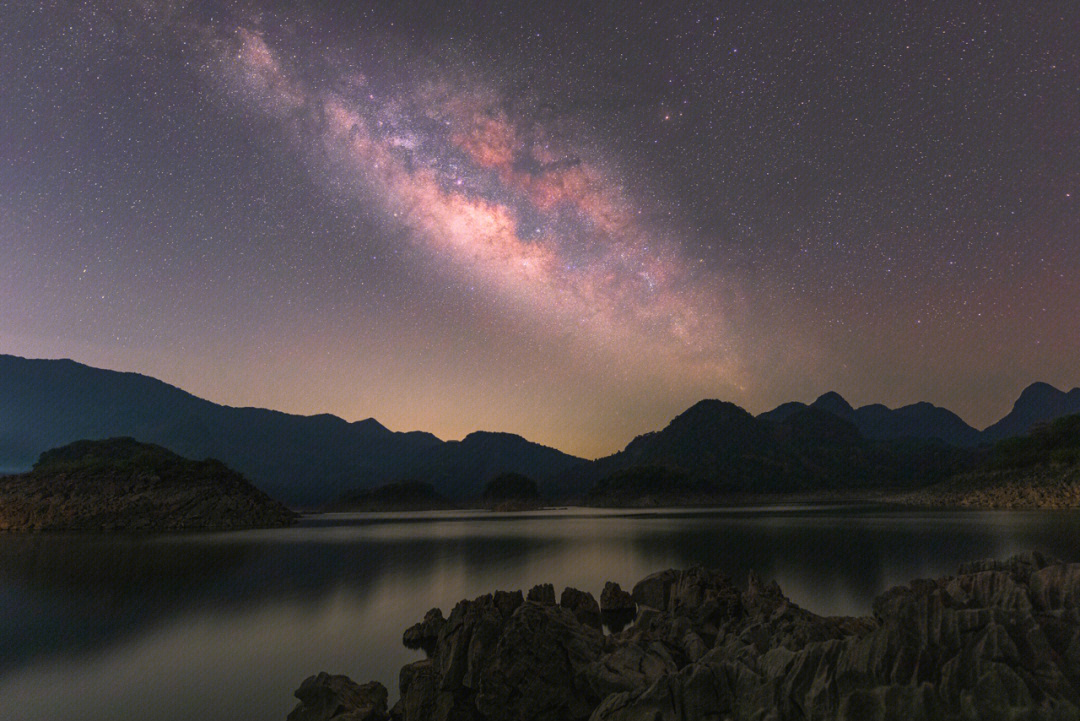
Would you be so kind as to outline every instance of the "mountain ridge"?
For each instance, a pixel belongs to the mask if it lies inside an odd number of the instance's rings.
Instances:
[[[345,491],[413,477],[416,469],[436,467],[456,469],[459,474],[480,473],[480,477],[461,477],[445,471],[437,481],[438,491],[458,495],[462,489],[478,489],[501,471],[527,472],[542,483],[583,460],[510,434],[474,435],[460,441],[444,441],[426,431],[393,432],[374,419],[350,422],[328,413],[306,416],[267,409],[216,404],[156,378],[136,373],[95,368],[70,360],[30,359],[0,354],[0,467],[16,470],[28,468],[42,451],[77,440],[127,436],[163,446],[188,458],[217,457],[247,476],[261,489],[280,500],[297,505],[318,505],[335,499]],[[486,464],[477,462],[480,444],[485,448]]]
[[[854,423],[865,437],[875,440],[899,440],[904,438],[935,439],[963,447],[972,447],[981,443],[981,432],[968,424],[952,411],[924,401],[910,404],[893,409],[879,403],[867,405],[855,408],[837,392],[831,391],[819,396],[813,403],[787,402],[758,416],[778,422],[800,409],[813,408],[824,410]]]
[[[639,462],[683,464],[690,454],[702,469],[725,455],[757,453],[756,463],[769,474],[777,470],[760,459],[770,458],[770,442],[819,444],[812,450],[799,446],[794,456],[770,459],[791,469],[808,462],[807,473],[818,478],[826,451],[821,443],[853,443],[851,431],[869,441],[925,441],[972,447],[1029,431],[1036,424],[1080,410],[1080,388],[1065,392],[1043,382],[1028,386],[1005,417],[981,432],[947,409],[923,401],[892,409],[878,403],[855,408],[834,390],[823,394],[811,403],[789,402],[756,416],[728,401],[704,398],[676,416],[665,428],[643,433],[611,455],[588,461],[508,432],[475,430],[460,440],[445,441],[426,431],[391,431],[374,418],[349,421],[328,413],[306,416],[276,410],[214,403],[166,382],[141,373],[94,368],[70,359],[30,359],[0,354],[0,469],[15,471],[28,468],[43,450],[81,439],[127,436],[162,445],[186,457],[220,457],[276,498],[298,505],[318,505],[335,499],[345,492],[417,477],[432,483],[437,491],[455,499],[475,496],[500,472],[524,473],[536,479],[547,495],[579,495],[588,487],[581,484]],[[750,419],[770,421],[778,427],[764,430]],[[686,448],[664,447],[677,435]]]

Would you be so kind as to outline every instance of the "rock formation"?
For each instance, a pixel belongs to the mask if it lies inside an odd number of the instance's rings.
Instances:
[[[1080,564],[1066,564],[1032,553],[1006,560],[968,563],[954,576],[914,582],[888,590],[874,601],[872,616],[860,618],[820,617],[796,606],[776,586],[752,575],[743,589],[718,572],[698,568],[664,571],[645,578],[632,588],[637,618],[626,631],[605,635],[577,612],[588,604],[571,589],[564,593],[561,606],[549,602],[547,593],[498,593],[459,603],[441,625],[433,610],[420,626],[438,631],[430,657],[401,669],[400,699],[387,714],[401,721],[689,721],[693,719],[843,720],[884,719],[1080,719]],[[308,691],[315,700],[308,715],[305,698],[290,720],[373,718],[369,692],[355,708],[344,701],[330,716],[315,713],[328,705]]]
[[[360,686],[344,676],[321,673],[305,680],[294,695],[301,701],[288,716],[286,721],[319,721],[332,718],[336,721],[389,721],[387,710],[388,692],[382,684],[373,682]]]
[[[600,603],[601,610],[606,613],[609,612],[616,612],[631,611],[635,609],[635,604],[632,595],[622,590],[618,583],[611,582],[607,582],[601,594]]]

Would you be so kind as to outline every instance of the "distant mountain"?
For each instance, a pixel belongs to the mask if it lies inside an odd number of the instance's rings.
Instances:
[[[966,423],[957,415],[946,409],[923,402],[892,409],[880,404],[875,404],[854,408],[838,393],[830,392],[821,396],[810,405],[796,402],[785,403],[771,411],[761,414],[761,418],[774,421],[781,421],[800,410],[810,408],[826,411],[854,424],[865,438],[876,440],[923,439],[937,439],[953,445],[968,447],[978,445],[981,440],[980,432]]]
[[[439,487],[453,487],[457,498],[471,498],[481,495],[488,482],[503,473],[510,472],[522,474],[541,481],[541,491],[547,491],[550,481],[584,462],[555,449],[531,442],[515,434],[496,432],[479,431],[470,434],[460,441],[447,441],[427,449],[412,465],[414,476],[423,478]]]
[[[580,485],[594,489],[588,500],[602,504],[614,498],[628,500],[628,494],[641,494],[651,484],[660,484],[651,491],[660,495],[702,497],[715,492],[781,492],[917,484],[941,478],[963,467],[968,453],[937,441],[874,441],[863,438],[854,424],[823,408],[796,407],[779,420],[756,417],[734,404],[713,400],[699,402],[672,420],[665,429],[636,437],[624,450],[574,470]]]
[[[1008,414],[996,423],[985,429],[983,433],[986,440],[993,441],[1026,434],[1039,424],[1054,420],[1062,416],[1080,413],[1080,388],[1074,388],[1066,393],[1046,383],[1039,382],[1028,386],[1021,394]]]
[[[160,445],[188,458],[217,458],[247,476],[255,485],[277,499],[296,505],[318,505],[337,498],[345,491],[409,478],[431,482],[438,492],[452,498],[478,494],[487,481],[504,471],[523,472],[542,482],[562,474],[582,460],[508,433],[475,433],[460,441],[444,442],[428,432],[392,432],[373,419],[349,422],[331,415],[303,416],[256,408],[236,408],[212,403],[158,380],[138,374],[98,369],[68,360],[33,360],[0,354],[0,468],[11,471],[28,469],[42,451],[78,440],[125,436]]]

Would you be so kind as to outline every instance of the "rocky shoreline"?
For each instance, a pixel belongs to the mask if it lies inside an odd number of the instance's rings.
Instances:
[[[400,669],[400,699],[390,708],[388,691],[378,682],[359,685],[345,677],[322,674],[308,678],[295,693],[300,702],[288,717],[290,721],[633,721],[862,719],[1080,719],[1080,566],[1030,553],[1005,560],[966,563],[955,576],[909,582],[877,597],[867,617],[821,617],[796,606],[775,583],[764,583],[753,574],[742,588],[720,573],[700,568],[661,571],[638,582],[629,593],[609,582],[599,601],[587,593],[567,588],[557,600],[550,583],[524,593],[499,591],[457,604],[446,618],[437,608],[404,634],[407,645],[426,649],[429,657]],[[633,625],[605,635],[602,624],[617,612],[629,614]]]
[[[1038,466],[1030,468],[967,473],[929,487],[891,496],[888,500],[900,504],[924,508],[960,508],[1016,510],[1068,510],[1080,508],[1080,466],[1059,467],[1049,466]]]

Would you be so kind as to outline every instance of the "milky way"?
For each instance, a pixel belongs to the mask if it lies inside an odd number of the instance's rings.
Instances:
[[[424,429],[452,439],[478,428],[509,430],[587,456],[610,452],[704,396],[733,400],[755,411],[836,389],[855,403],[930,401],[951,407],[977,426],[996,420],[1023,386],[1035,380],[1076,386],[1080,339],[1080,14],[1073,5],[911,8],[899,2],[869,7],[623,3],[385,3],[165,2],[71,3],[5,4],[0,48],[6,78],[0,98],[0,352],[55,356],[152,374],[217,401],[378,419],[395,429]]]
[[[375,89],[361,66],[338,70],[326,90],[307,86],[281,59],[262,32],[242,27],[210,42],[222,66],[211,66],[252,107],[277,118],[291,134],[291,145],[316,159],[316,171],[330,183],[347,187],[359,183],[358,202],[376,199],[385,219],[406,229],[406,237],[439,265],[492,294],[506,309],[530,314],[530,321],[573,334],[587,346],[606,346],[625,354],[625,344],[684,361],[693,360],[721,381],[733,365],[718,309],[718,278],[696,278],[676,246],[641,221],[633,203],[619,192],[617,182],[541,120],[513,117],[499,93],[475,83],[455,84],[434,73],[415,85],[400,86],[391,94]],[[309,55],[300,59],[309,68],[320,59]]]

